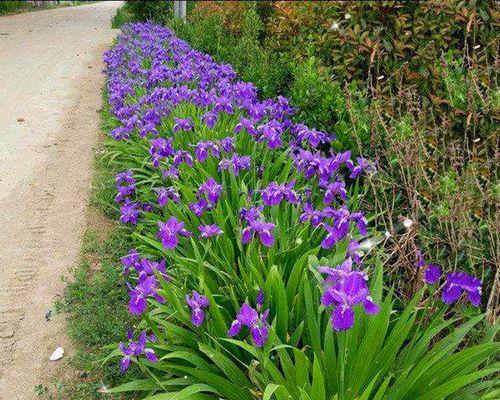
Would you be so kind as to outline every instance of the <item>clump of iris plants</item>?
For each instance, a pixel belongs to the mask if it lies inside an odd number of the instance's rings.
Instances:
[[[352,159],[350,151],[333,151],[334,134],[319,131],[294,120],[295,111],[286,98],[261,99],[253,83],[239,81],[231,65],[218,64],[208,55],[197,52],[168,29],[148,23],[127,24],[116,45],[104,55],[110,109],[116,124],[107,143],[113,163],[123,171],[116,175],[116,203],[121,213],[120,221],[128,227],[135,247],[121,258],[129,290],[129,311],[139,319],[136,329],[143,331],[137,342],[129,332],[129,345],[120,344],[123,371],[137,361],[156,392],[189,394],[202,393],[203,399],[251,400],[255,398],[302,399],[305,392],[310,399],[372,398],[377,390],[377,398],[407,399],[426,392],[430,396],[452,376],[434,377],[436,363],[422,368],[422,374],[408,378],[422,350],[431,345],[432,334],[413,341],[409,336],[417,317],[416,297],[397,319],[391,292],[383,293],[383,268],[367,261],[361,242],[370,235],[367,216],[359,207],[359,189],[366,175],[376,173],[376,165],[363,157]],[[481,281],[463,273],[449,272],[440,293],[445,304],[452,304],[466,293],[472,305],[480,305]],[[421,260],[417,268],[422,268],[422,290],[441,281],[442,270]],[[406,356],[398,366],[394,362],[401,354]],[[147,338],[146,331],[154,332],[154,340]],[[448,362],[443,353],[437,359]],[[488,346],[485,357],[494,350]]]

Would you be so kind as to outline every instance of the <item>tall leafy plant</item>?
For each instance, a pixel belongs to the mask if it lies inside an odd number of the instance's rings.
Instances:
[[[392,291],[384,292],[383,269],[379,262],[362,262],[371,248],[364,213],[357,209],[363,192],[362,177],[373,172],[373,165],[362,157],[352,161],[349,152],[332,153],[327,150],[334,137],[290,120],[293,111],[285,98],[260,101],[254,86],[237,80],[231,66],[215,64],[211,58],[192,49],[168,30],[151,24],[128,25],[115,48],[106,54],[109,99],[116,124],[106,144],[108,161],[120,172],[116,177],[117,201],[121,222],[129,226],[134,248],[121,258],[130,284],[129,310],[142,321],[110,357],[120,357],[123,371],[136,362],[146,377],[110,391],[141,390],[151,399],[363,399],[409,399],[416,398],[437,399],[489,390],[494,381],[482,379],[498,372],[498,365],[489,361],[499,348],[489,337],[483,344],[464,349],[458,347],[469,330],[482,319],[481,314],[461,325],[445,316],[441,305],[429,323],[425,320],[433,302],[423,308],[421,301],[425,291],[441,292],[445,303],[454,303],[464,292],[476,306],[481,282],[466,274],[447,276],[443,290],[429,287],[440,279],[440,272],[428,265],[418,265],[422,289],[406,306],[394,300]]]

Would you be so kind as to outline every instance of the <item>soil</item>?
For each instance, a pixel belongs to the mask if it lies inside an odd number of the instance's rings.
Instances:
[[[0,17],[0,400],[28,400],[37,398],[33,387],[47,379],[72,352],[65,331],[64,315],[55,315],[47,320],[46,313],[54,308],[54,303],[64,288],[61,278],[78,260],[81,236],[84,231],[94,149],[99,136],[99,110],[101,106],[102,70],[102,52],[109,47],[117,31],[110,28],[110,21],[121,2],[103,2],[80,6]],[[57,346],[65,347],[64,360],[52,362],[48,358]]]

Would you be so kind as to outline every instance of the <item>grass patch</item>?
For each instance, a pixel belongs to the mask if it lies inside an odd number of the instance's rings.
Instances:
[[[127,12],[126,8],[122,6],[122,7],[118,8],[116,13],[114,17],[113,17],[111,21],[111,25],[113,29],[120,29],[125,23],[133,21],[131,15]]]

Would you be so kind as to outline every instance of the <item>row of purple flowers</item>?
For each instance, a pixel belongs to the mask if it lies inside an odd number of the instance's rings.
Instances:
[[[331,321],[334,330],[348,330],[354,325],[354,307],[361,303],[367,314],[376,314],[380,309],[370,296],[367,273],[359,269],[362,260],[358,241],[348,234],[355,225],[360,237],[367,236],[367,221],[362,211],[351,212],[347,206],[348,192],[342,170],[350,180],[375,172],[375,165],[362,157],[352,160],[350,151],[335,153],[329,149],[335,135],[311,129],[292,120],[294,111],[285,98],[260,100],[255,87],[250,83],[239,81],[231,66],[217,64],[207,55],[193,50],[168,29],[150,24],[137,23],[126,26],[115,47],[104,55],[108,80],[109,100],[113,114],[121,124],[109,133],[116,141],[143,140],[149,144],[149,161],[153,168],[160,170],[167,185],[153,188],[157,200],[156,204],[134,201],[136,194],[136,181],[130,169],[116,175],[116,202],[120,205],[121,223],[137,225],[143,211],[151,212],[157,207],[164,208],[170,201],[182,206],[183,200],[173,183],[182,180],[182,168],[191,168],[212,160],[216,160],[218,172],[227,171],[236,178],[254,168],[259,179],[267,165],[257,165],[250,155],[237,153],[236,137],[247,134],[257,144],[263,143],[269,151],[286,151],[292,156],[295,178],[283,183],[273,181],[253,194],[263,203],[239,210],[239,216],[243,224],[240,240],[245,246],[256,237],[265,248],[275,245],[274,231],[276,224],[265,219],[263,207],[275,207],[285,202],[302,209],[298,219],[324,231],[321,247],[327,250],[348,237],[349,243],[345,261],[337,267],[323,266],[318,269],[325,276],[322,304],[331,308]],[[130,287],[130,313],[144,314],[151,298],[160,303],[165,301],[157,292],[159,285],[156,271],[166,280],[171,281],[167,273],[165,260],[155,261],[143,258],[133,249],[121,259],[126,273],[135,270],[136,284]],[[197,121],[190,116],[172,118],[171,113],[181,104],[193,105],[203,112],[200,120],[206,129],[214,129],[224,116],[239,115],[232,134],[219,140],[199,141],[186,149],[174,147],[174,135],[196,134]],[[266,343],[270,327],[268,321],[269,309],[263,310],[264,294],[260,291],[253,307],[245,301],[228,330],[228,337],[237,336],[244,326],[248,328],[253,342],[259,348]],[[481,294],[481,281],[463,272],[447,273],[441,299],[448,304],[455,302],[465,291],[472,305],[479,306]],[[210,213],[217,205],[226,188],[213,177],[209,177],[196,190],[196,201],[185,205],[197,218]],[[159,220],[157,236],[165,249],[175,250],[182,238],[194,235],[177,217],[171,216],[164,222]],[[146,347],[146,335],[144,331],[136,342],[129,333],[129,345],[119,345],[123,353],[122,370],[128,369],[131,357],[143,354],[153,363],[156,359],[153,350]],[[197,327],[202,327],[211,304],[206,296],[194,290],[184,299],[191,310],[191,323]],[[426,265],[422,258],[415,266],[422,269],[425,282],[434,285],[441,280],[442,272],[436,265]],[[199,224],[199,240],[211,240],[225,233],[217,224]],[[172,130],[162,137],[162,122],[171,118]],[[297,178],[318,183],[313,191],[310,186],[297,184]],[[126,101],[134,96],[138,87],[147,92],[134,102]],[[144,67],[143,60],[149,60],[148,67]]]

